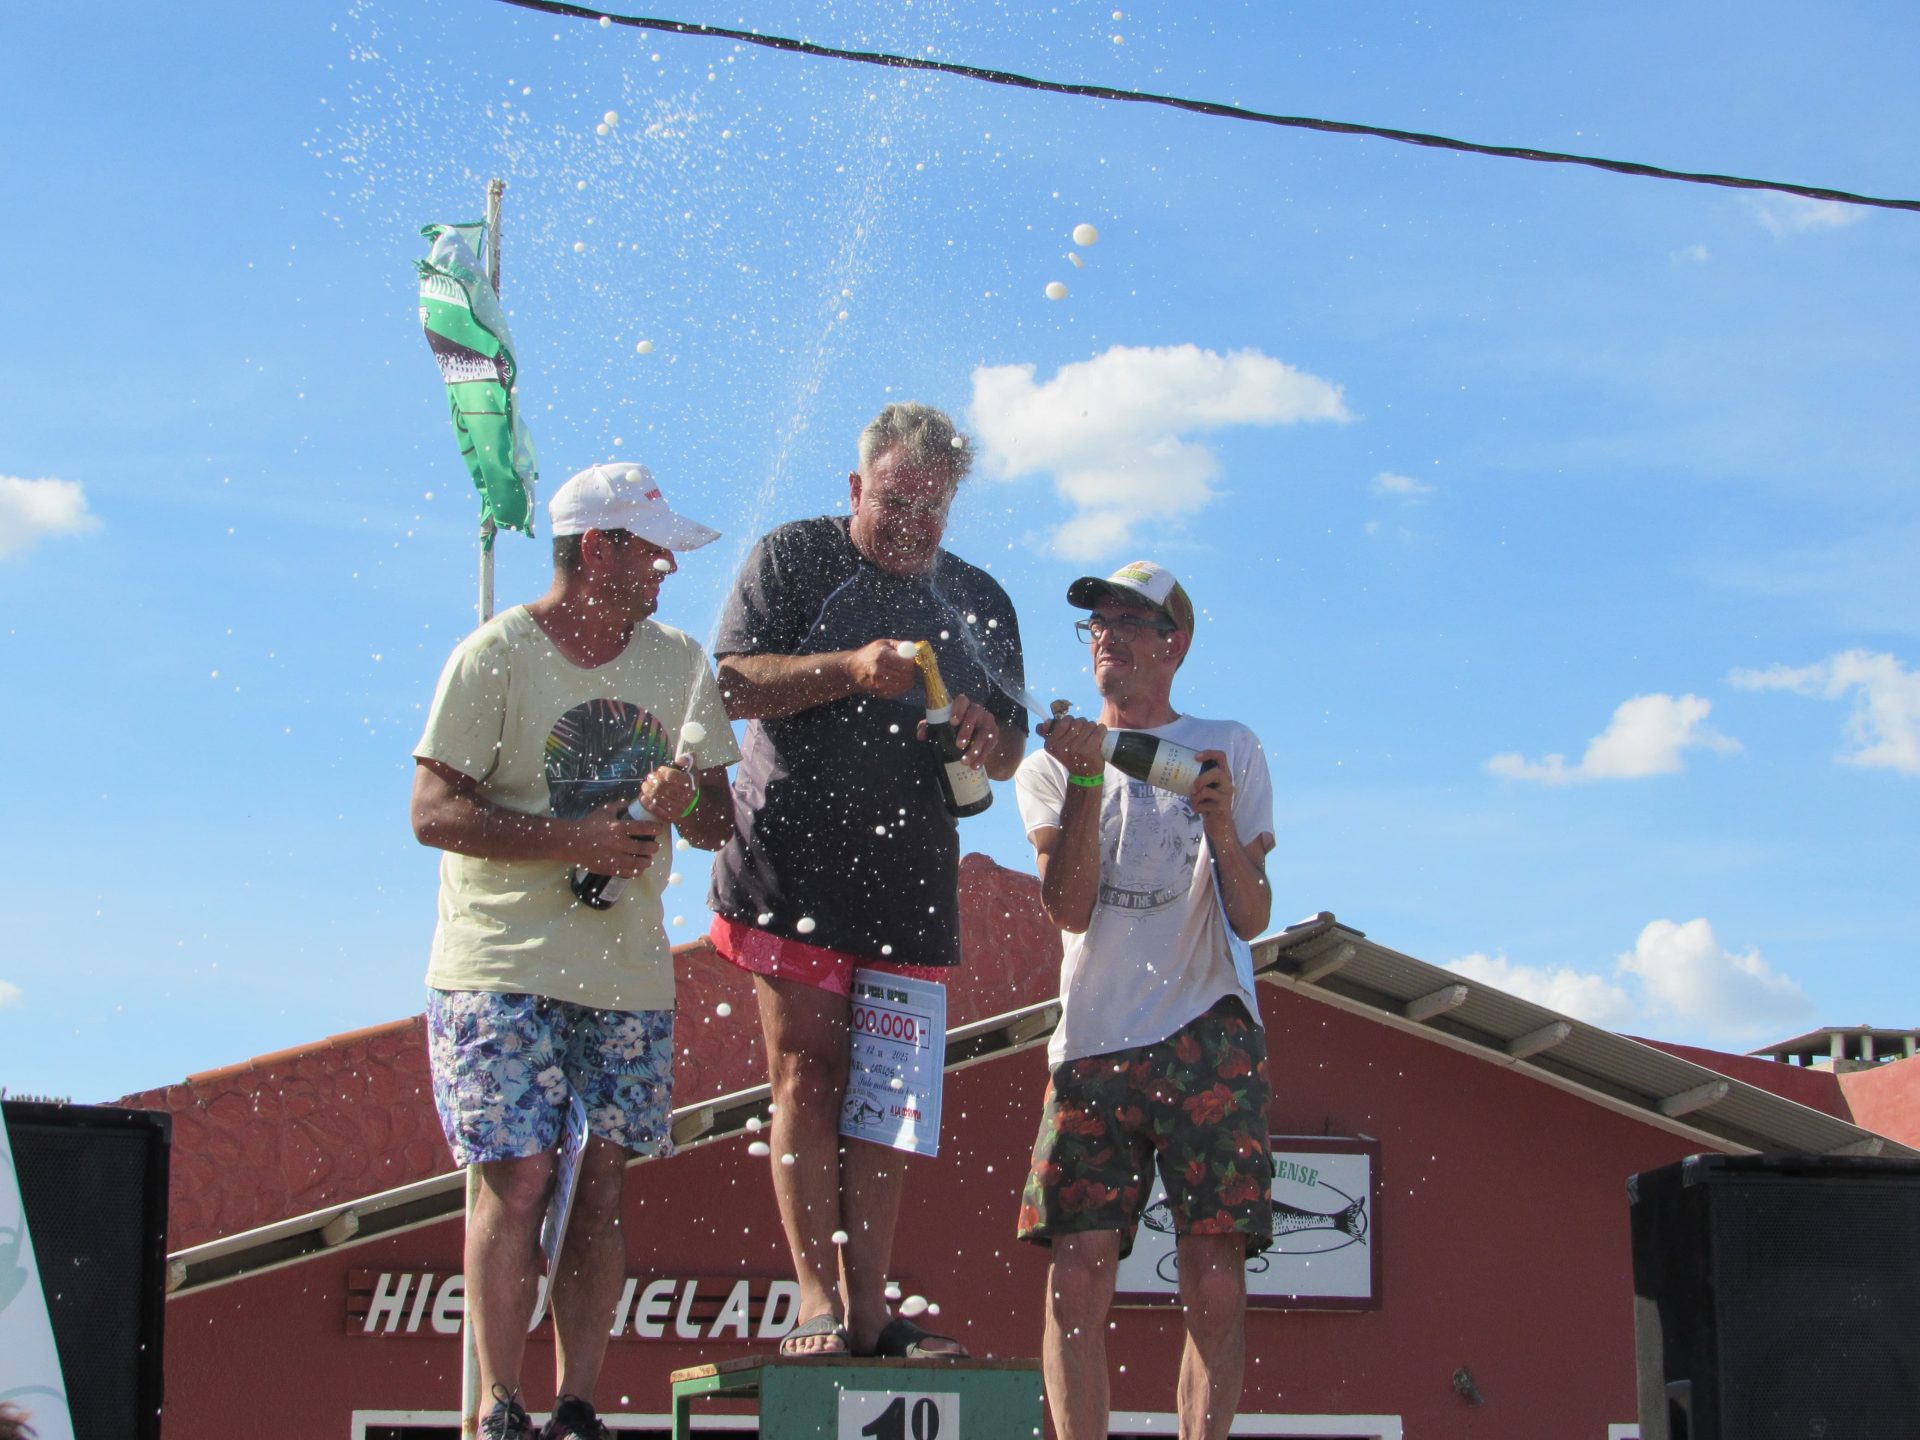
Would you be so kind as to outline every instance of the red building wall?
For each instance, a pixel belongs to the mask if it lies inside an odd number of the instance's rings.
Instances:
[[[1371,1242],[1381,1249],[1382,1306],[1369,1312],[1253,1312],[1245,1413],[1398,1414],[1411,1438],[1532,1435],[1605,1440],[1608,1424],[1633,1420],[1634,1403],[1626,1176],[1688,1154],[1687,1142],[1519,1074],[1288,992],[1266,991],[1278,1134],[1372,1135],[1381,1145]],[[346,1289],[350,1271],[455,1272],[461,1232],[452,1221],[169,1302],[167,1430],[173,1435],[229,1433],[241,1394],[288,1440],[346,1436],[352,1410],[451,1411],[458,1403],[459,1339],[431,1334],[367,1337],[349,1332]],[[1012,1239],[1013,1217],[1045,1073],[1039,1051],[950,1074],[943,1155],[915,1164],[897,1246],[896,1271],[904,1289],[940,1303],[939,1323],[983,1355],[1037,1355],[1045,1256]],[[782,1277],[787,1271],[765,1165],[732,1140],[630,1170],[627,1218],[630,1275]],[[1115,1409],[1170,1411],[1179,1346],[1178,1315],[1168,1310],[1120,1309],[1111,1344]],[[600,1396],[607,1411],[664,1411],[670,1370],[763,1347],[623,1338],[612,1345]],[[542,1409],[551,1395],[550,1343],[544,1326],[532,1347],[528,1399]],[[1466,1365],[1484,1401],[1472,1407],[1453,1392],[1452,1376]]]

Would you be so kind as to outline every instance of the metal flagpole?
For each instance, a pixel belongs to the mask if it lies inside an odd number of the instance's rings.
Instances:
[[[497,298],[500,291],[500,215],[504,181],[496,177],[489,181],[486,194],[485,230],[488,280]],[[492,618],[494,611],[494,562],[493,545],[496,529],[492,516],[488,515],[482,522],[479,579],[478,618],[482,625]]]
[[[472,1276],[467,1276],[463,1307],[462,1404],[461,1434],[464,1440],[477,1436],[480,1405],[480,1373],[471,1294]],[[489,181],[486,194],[485,226],[487,278],[497,299],[500,292],[500,218],[504,181],[496,177]],[[481,625],[492,619],[494,608],[494,567],[493,542],[497,528],[491,514],[482,523],[479,575],[478,615]],[[465,1220],[469,1229],[480,1187],[480,1171],[475,1164],[466,1169]]]

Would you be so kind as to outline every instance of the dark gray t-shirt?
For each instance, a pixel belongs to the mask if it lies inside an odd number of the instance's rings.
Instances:
[[[915,737],[926,699],[919,686],[897,701],[855,695],[778,719],[749,721],[733,788],[741,831],[715,859],[709,903],[717,913],[782,937],[896,963],[937,966],[959,962],[957,824],[944,808],[932,746]],[[723,610],[714,655],[796,655],[852,650],[881,637],[931,641],[949,690],[989,707],[1002,730],[1029,728],[1025,710],[991,681],[989,669],[1017,691],[1025,686],[1017,620],[1004,590],[986,573],[942,549],[928,577],[892,577],[863,559],[851,541],[846,517],[821,517],[780,526],[762,539],[749,556]]]

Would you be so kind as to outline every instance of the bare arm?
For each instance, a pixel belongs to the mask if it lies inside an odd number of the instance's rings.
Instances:
[[[868,694],[891,699],[905,694],[914,684],[919,671],[913,659],[898,654],[899,640],[883,637],[855,650],[808,655],[726,655],[717,662],[717,676],[730,720],[780,718],[857,694]]]
[[[731,792],[724,767],[712,767],[695,773],[682,766],[661,766],[644,780],[639,798],[644,806],[664,822],[671,822],[690,845],[710,851],[722,848],[736,832]],[[688,806],[698,792],[698,803],[688,814]]]
[[[536,815],[493,805],[482,796],[475,780],[441,762],[418,757],[411,806],[413,831],[423,845],[495,861],[552,861],[585,866],[594,873],[632,877],[644,872],[656,854],[662,827],[659,823],[628,818],[624,802],[614,802],[574,821]]]
[[[1202,750],[1198,758],[1217,762],[1201,774],[1190,799],[1194,809],[1201,815],[1228,922],[1236,937],[1250,941],[1265,931],[1271,916],[1271,892],[1264,873],[1264,859],[1274,840],[1264,833],[1244,843],[1236,831],[1232,814],[1233,784],[1226,754],[1217,750]]]
[[[1044,827],[1033,836],[1041,884],[1043,908],[1056,926],[1072,934],[1084,933],[1090,925],[1098,894],[1100,861],[1100,814],[1105,785],[1068,784],[1059,827]],[[1042,726],[1048,752],[1065,765],[1070,775],[1103,776],[1105,766],[1099,748],[1106,729],[1097,723],[1063,717]]]

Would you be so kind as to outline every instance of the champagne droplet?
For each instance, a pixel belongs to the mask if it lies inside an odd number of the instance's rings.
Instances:
[[[771,1154],[770,1146],[765,1141],[754,1141],[748,1145],[749,1154],[756,1157],[764,1158]]]
[[[1086,223],[1076,224],[1072,232],[1073,243],[1083,248],[1091,247],[1099,241],[1099,233],[1094,225]]]

